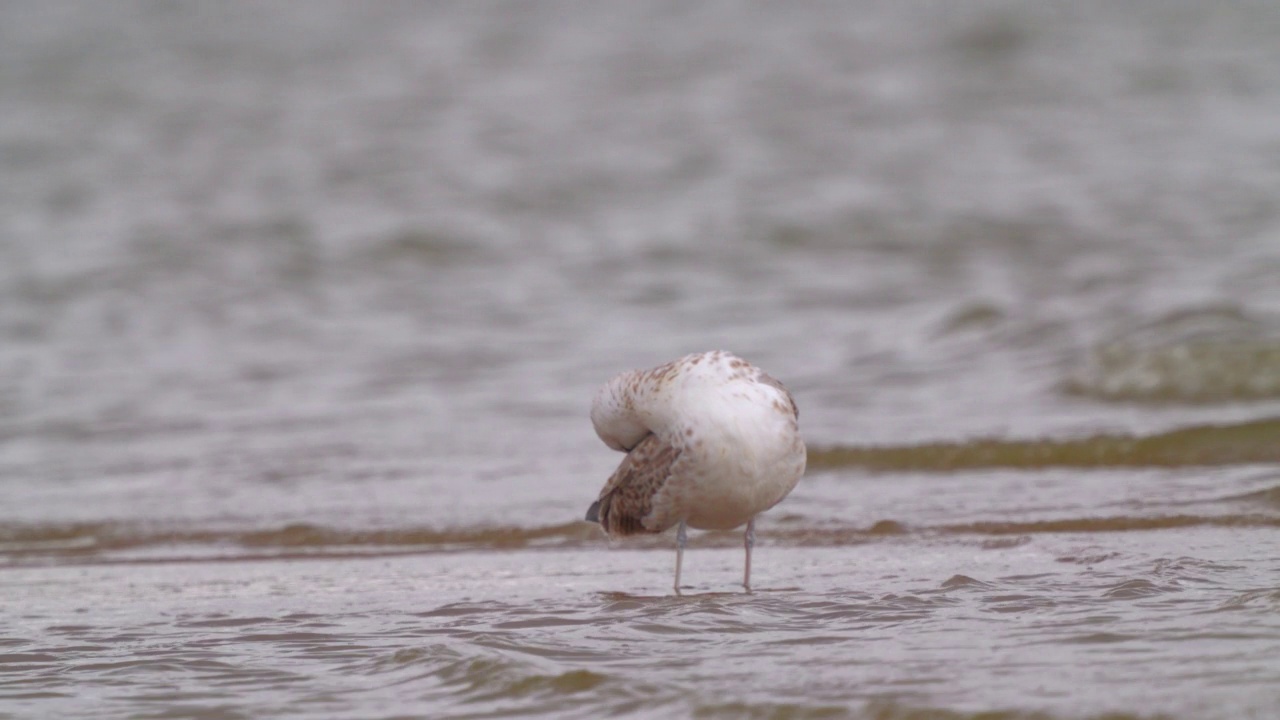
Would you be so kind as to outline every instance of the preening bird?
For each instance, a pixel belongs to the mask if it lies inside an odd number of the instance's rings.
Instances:
[[[806,467],[806,450],[798,430],[798,408],[785,386],[758,368],[726,351],[694,353],[652,369],[623,372],[610,380],[596,393],[590,414],[596,433],[610,448],[628,453],[586,513],[586,520],[599,523],[610,536],[661,532],[678,525],[675,588],[679,594],[682,562],[687,539],[686,528],[726,530],[746,524],[743,586],[749,590],[755,516],[779,503],[796,486]]]

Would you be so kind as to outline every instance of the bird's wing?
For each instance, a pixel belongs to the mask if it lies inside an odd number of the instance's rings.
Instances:
[[[647,528],[642,520],[652,512],[654,495],[669,481],[681,453],[680,449],[660,439],[657,435],[649,434],[628,453],[602,490],[598,500],[588,512],[587,519],[598,521],[609,534],[627,535],[651,532],[660,532],[666,528]]]

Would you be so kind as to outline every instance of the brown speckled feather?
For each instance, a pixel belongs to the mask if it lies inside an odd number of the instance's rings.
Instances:
[[[756,379],[760,382],[771,386],[782,392],[786,399],[788,404],[788,408],[792,417],[798,420],[799,416],[798,407],[789,391],[782,383],[763,371],[759,371]]]
[[[626,535],[655,532],[644,526],[642,519],[651,513],[653,496],[665,485],[680,454],[681,450],[661,440],[656,435],[650,434],[640,441],[627,455],[604,487],[597,502],[588,513],[588,519],[597,520],[609,535]]]

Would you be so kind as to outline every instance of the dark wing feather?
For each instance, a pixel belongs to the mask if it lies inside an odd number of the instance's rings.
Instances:
[[[660,440],[656,435],[650,434],[643,439],[628,453],[602,490],[598,500],[588,511],[587,520],[599,522],[607,533],[621,535],[656,532],[645,527],[642,520],[652,511],[652,499],[667,481],[680,454],[680,449]]]

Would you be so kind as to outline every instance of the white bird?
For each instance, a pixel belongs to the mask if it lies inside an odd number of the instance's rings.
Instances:
[[[678,595],[687,528],[729,530],[746,523],[743,586],[750,591],[751,554],[754,543],[754,517],[782,501],[797,484],[806,466],[806,449],[798,431],[798,410],[787,388],[760,369],[725,351],[695,353],[652,369],[628,371],[615,376],[596,393],[590,415],[596,432],[610,448],[628,453],[587,512],[586,521],[598,522],[609,535],[660,533],[678,524],[675,588]]]

